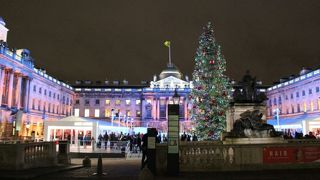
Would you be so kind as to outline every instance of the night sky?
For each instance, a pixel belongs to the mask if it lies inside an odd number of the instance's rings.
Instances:
[[[181,71],[185,75],[191,76],[194,64],[194,57],[198,43],[198,38],[202,31],[202,27],[209,21],[213,21],[216,39],[222,47],[223,52],[227,62],[227,75],[232,79],[239,80],[247,69],[265,84],[270,84],[282,77],[297,74],[302,67],[318,68],[320,64],[320,1],[316,0],[303,1],[299,0],[200,0],[140,0],[105,0],[101,1],[59,0],[49,1],[41,0],[30,0],[26,1],[14,0],[0,0],[0,13],[9,29],[8,43],[11,48],[24,48],[29,49],[37,67],[46,69],[47,73],[61,80],[71,83],[78,79],[99,80],[128,80],[130,84],[138,84],[142,80],[151,80],[154,74],[159,74],[165,67],[168,60],[168,49],[162,45],[165,40],[171,40],[173,62]]]

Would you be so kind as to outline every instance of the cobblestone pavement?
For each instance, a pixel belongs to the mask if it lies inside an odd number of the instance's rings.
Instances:
[[[313,168],[311,169],[289,169],[276,170],[240,171],[220,172],[198,173],[182,173],[177,177],[154,177],[155,180],[170,179],[174,180],[176,179],[183,180],[181,179],[200,180],[209,180],[213,179],[218,180],[272,180],[307,180],[320,179],[319,168]],[[72,179],[117,179],[132,180],[139,179],[140,169],[140,159],[136,159],[114,158],[115,159],[107,158],[103,158],[103,172],[108,173],[104,176],[99,177],[91,175],[97,171],[97,159],[91,159],[92,163],[92,168],[84,168],[47,175],[38,177],[37,179],[65,179],[63,180]],[[72,159],[72,164],[82,164],[82,159]]]
[[[97,172],[97,163],[98,159],[94,157],[91,161],[92,167],[90,168],[83,168],[70,171],[62,172],[45,176],[41,176],[36,179],[88,179],[86,178],[93,179],[101,178],[106,179],[122,179],[131,180],[138,179],[138,178],[140,171],[140,159],[127,160],[124,158],[104,158],[102,159],[103,167],[103,172],[107,174],[104,176],[93,176],[93,174]],[[71,163],[74,164],[82,164],[82,159],[72,159]]]

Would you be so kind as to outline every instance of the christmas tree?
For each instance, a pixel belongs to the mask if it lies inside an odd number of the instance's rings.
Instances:
[[[219,139],[222,132],[225,128],[226,124],[226,113],[229,103],[231,91],[231,87],[228,78],[223,74],[226,70],[226,62],[224,57],[221,52],[221,48],[217,43],[214,37],[213,25],[210,22],[203,28],[204,30],[199,39],[199,44],[195,58],[195,67],[193,73],[193,88],[189,98],[190,98],[193,105],[191,112],[191,117],[195,124],[196,132],[201,140],[210,140]]]

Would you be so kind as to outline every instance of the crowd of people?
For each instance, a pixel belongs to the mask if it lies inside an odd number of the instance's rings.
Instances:
[[[303,135],[303,133],[301,132],[297,132],[297,130],[294,134],[294,135],[293,137],[292,133],[284,133],[283,137],[286,139],[317,139],[317,138],[314,134],[314,133],[310,131],[308,134]]]

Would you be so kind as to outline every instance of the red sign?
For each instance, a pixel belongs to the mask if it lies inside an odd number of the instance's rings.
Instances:
[[[290,163],[307,162],[311,162],[320,161],[320,147],[300,147],[302,148],[296,147],[269,147],[263,149],[263,163]]]

